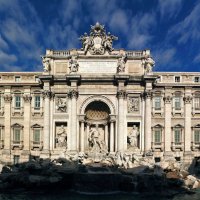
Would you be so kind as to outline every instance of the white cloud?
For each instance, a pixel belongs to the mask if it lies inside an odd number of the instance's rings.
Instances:
[[[182,8],[182,4],[183,0],[159,0],[158,3],[158,9],[161,15],[161,17],[166,19],[166,16],[169,20],[169,18],[177,16],[177,15],[181,9]]]
[[[4,63],[12,63],[17,61],[17,57],[15,55],[11,55],[6,53],[2,51],[0,51],[0,61],[1,65],[4,65]]]
[[[0,36],[0,49],[8,49],[9,47],[6,41],[2,38],[1,33]]]
[[[179,36],[178,43],[183,44],[184,44],[190,40],[195,42],[200,40],[200,22],[199,24],[200,18],[200,13],[199,15],[200,9],[200,3],[193,8],[193,9],[188,16],[186,16],[184,20],[175,25],[169,30],[168,34],[169,38],[174,38],[172,37]]]

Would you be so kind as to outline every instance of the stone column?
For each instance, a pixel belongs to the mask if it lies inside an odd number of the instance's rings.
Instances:
[[[164,125],[164,135],[163,133],[164,141],[164,156],[170,156],[171,154],[171,144],[172,140],[171,135],[172,137],[171,128],[171,119],[172,107],[171,102],[172,104],[172,97],[170,96],[165,96],[164,99],[165,105],[164,114],[165,118]]]
[[[124,90],[120,90],[117,92],[118,102],[118,122],[117,143],[117,151],[124,151],[124,126],[125,128],[124,119],[124,100],[125,94],[126,94]]]
[[[185,107],[185,129],[184,134],[185,132],[184,139],[184,156],[188,158],[184,158],[186,159],[184,160],[189,159],[188,162],[192,161],[191,148],[191,140],[192,142],[191,133],[191,118],[192,104],[191,106],[192,100],[192,96],[190,94],[186,94],[188,95],[184,97]]]
[[[72,89],[69,93],[69,97],[71,98],[71,134],[70,132],[71,136],[71,149],[69,150],[74,151],[76,152],[77,150],[78,139],[77,134],[77,105],[78,91],[76,89]]]
[[[105,143],[108,148],[108,124],[105,124]]]
[[[80,151],[83,152],[84,152],[84,120],[82,120],[80,121],[81,125],[80,138]]]
[[[11,140],[12,142],[13,138],[11,138],[11,107],[12,97],[10,93],[10,88],[6,88],[5,90],[4,99],[4,120],[5,120],[4,124],[5,128],[4,137],[4,148],[3,153],[2,151],[3,157],[5,162],[9,162],[11,161],[10,158],[11,144]]]
[[[49,90],[45,90],[43,91],[44,107],[44,126],[43,143],[43,150],[44,148],[43,153],[48,155],[47,156],[47,157],[49,156],[50,144],[50,129],[49,131],[50,127],[50,100],[52,96],[52,92]]]
[[[151,123],[151,99],[152,95],[150,91],[146,91],[148,92],[145,92],[145,138],[144,136],[145,140],[145,152],[147,152],[151,150]]]
[[[24,103],[24,135],[23,139],[24,149],[24,153],[27,155],[29,155],[30,151],[29,153],[30,147],[30,143],[32,140],[32,138],[30,138],[30,122],[31,106],[31,101],[32,97],[30,95],[30,88],[26,91],[25,89],[25,93],[23,97]]]
[[[86,150],[89,146],[88,145],[89,131],[90,126],[88,122],[86,125],[86,135],[85,146]]]
[[[110,122],[110,152],[114,152],[114,122],[112,119]]]

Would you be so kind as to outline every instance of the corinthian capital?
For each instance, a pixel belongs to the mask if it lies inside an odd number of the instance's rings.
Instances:
[[[185,96],[183,100],[185,101],[185,104],[190,104],[192,101],[193,97],[189,95],[187,96]]]
[[[167,103],[171,103],[172,99],[172,97],[170,96],[165,96],[164,99],[165,105]]]
[[[49,99],[53,97],[53,92],[52,92],[49,90],[44,90],[42,93],[43,99],[48,98],[49,98]]]
[[[5,96],[4,94],[4,101],[9,103],[10,102],[12,101],[12,96],[10,94],[6,94]]]
[[[145,91],[144,94],[144,98],[149,99],[147,98],[152,98],[152,92],[150,91]]]
[[[124,90],[120,90],[118,91],[117,92],[117,98],[125,98],[126,96],[126,91]]]
[[[75,98],[77,99],[78,97],[78,91],[75,89],[71,89],[73,90],[70,90],[68,94],[69,98],[72,98],[70,99]]]
[[[31,102],[32,98],[30,95],[23,95],[23,98],[25,102]]]

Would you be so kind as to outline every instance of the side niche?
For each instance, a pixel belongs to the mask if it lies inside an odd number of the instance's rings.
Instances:
[[[67,143],[68,139],[67,126],[67,122],[56,122],[55,127],[55,148],[62,149],[67,149],[68,145],[67,146],[68,141]]]

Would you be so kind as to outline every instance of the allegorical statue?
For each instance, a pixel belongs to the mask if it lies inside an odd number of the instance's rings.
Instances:
[[[143,63],[145,68],[145,73],[148,74],[152,72],[152,69],[155,64],[155,61],[150,57],[146,58],[144,61],[143,59]]]
[[[43,67],[44,72],[49,72],[50,70],[50,59],[45,57],[42,57]]]
[[[107,152],[107,148],[104,140],[101,139],[101,136],[99,132],[96,128],[91,128],[89,132],[89,140],[88,138],[90,149],[91,147],[91,152],[97,152],[102,153]]]
[[[139,134],[138,127],[135,125],[133,125],[133,127],[129,134],[128,135],[128,142],[131,147],[138,147],[138,138]]]
[[[122,55],[122,57],[118,59],[117,67],[117,71],[118,73],[123,72],[125,72],[125,65],[127,58],[127,56],[126,55]]]
[[[72,57],[69,61],[69,63],[70,73],[74,73],[78,71],[78,69],[79,65],[77,60],[77,56],[72,56]]]
[[[57,139],[58,147],[66,147],[67,149],[67,134],[65,129],[63,125],[62,124],[58,130],[57,135]]]
[[[86,34],[88,33],[84,33],[84,36],[81,36],[79,39],[81,40],[83,47],[84,53],[86,53],[90,46],[91,47],[93,45],[93,41],[91,37]]]

